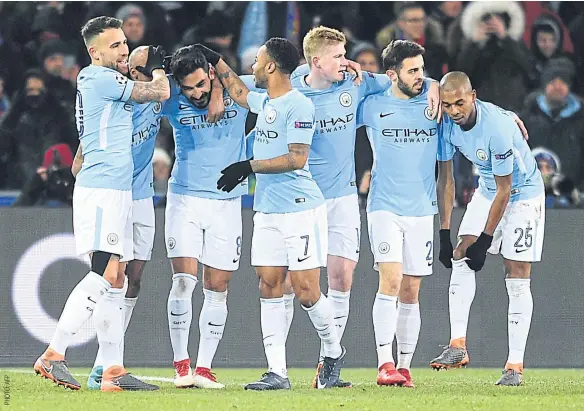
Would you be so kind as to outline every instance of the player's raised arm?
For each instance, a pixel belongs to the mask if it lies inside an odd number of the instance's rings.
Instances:
[[[219,79],[220,80],[232,99],[239,105],[246,108],[249,108],[247,97],[249,90],[245,84],[239,77],[225,62],[218,53],[200,44],[196,44],[194,47],[201,51],[215,70]]]
[[[136,102],[143,103],[154,101],[162,102],[170,97],[170,85],[163,67],[164,52],[161,47],[148,46],[148,57],[145,67],[136,67],[140,72],[152,78],[152,81],[146,82],[136,81],[132,90],[131,99]]]

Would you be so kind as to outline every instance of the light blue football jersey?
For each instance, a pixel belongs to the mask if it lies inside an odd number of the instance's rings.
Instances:
[[[360,106],[357,123],[365,125],[373,153],[372,176],[367,208],[368,212],[383,210],[402,216],[429,216],[437,213],[436,185],[435,171],[438,147],[441,131],[436,120],[431,120],[431,113],[426,99],[431,80],[425,80],[423,91],[417,96],[406,100],[395,97],[391,90],[367,97]]]
[[[476,99],[477,116],[475,125],[472,129],[465,131],[446,116],[444,120],[444,137],[439,147],[438,160],[443,161],[451,160],[457,148],[464,156],[476,166],[479,173],[479,192],[490,201],[494,198],[496,191],[495,176],[504,176],[512,174],[511,202],[538,197],[544,193],[544,184],[536,162],[529,147],[516,123],[508,112],[493,104]]]
[[[123,190],[131,190],[132,186],[133,163],[131,146],[133,126],[132,121],[132,105],[129,101],[134,86],[134,82],[115,70],[109,68],[93,65],[89,65],[80,71],[77,79],[76,120],[83,157],[82,167],[77,176],[75,184],[84,187]]]
[[[154,197],[153,178],[153,171],[152,160],[155,148],[156,137],[160,129],[160,123],[164,102],[151,102],[141,104],[137,103],[133,103],[133,114],[132,118],[134,130],[132,136],[132,151],[134,170],[133,168],[132,196],[133,200],[137,200]]]
[[[248,97],[248,103],[251,111],[258,114],[255,130],[255,135],[253,152],[255,161],[275,158],[289,153],[288,144],[311,144],[314,132],[314,107],[311,101],[297,90],[294,89],[284,95],[271,100],[267,93],[249,92]],[[254,201],[254,210],[265,213],[280,213],[297,212],[316,208],[324,203],[324,198],[309,170],[308,160],[302,169],[276,174],[268,174],[256,173],[256,185]]]
[[[217,189],[217,182],[221,175],[221,170],[233,163],[246,159],[246,144],[245,125],[248,109],[238,105],[224,92],[225,113],[223,119],[214,124],[207,122],[208,109],[198,109],[181,92],[180,87],[175,80],[171,80],[171,97],[164,106],[163,113],[167,116],[172,127],[175,141],[175,161],[169,182],[169,192],[198,197],[216,199],[226,199],[238,197],[248,193],[247,179],[229,193]],[[241,76],[248,87],[253,90],[253,76]]]
[[[310,171],[326,199],[342,197],[356,193],[355,161],[356,119],[358,107],[364,97],[387,90],[391,84],[389,78],[385,75],[363,72],[363,80],[359,86],[354,85],[352,77],[347,73],[342,81],[333,84],[329,89],[321,90],[312,88],[306,84],[305,77],[309,72],[308,65],[302,65],[292,75],[292,85],[312,100],[315,107],[315,131],[309,156]]]

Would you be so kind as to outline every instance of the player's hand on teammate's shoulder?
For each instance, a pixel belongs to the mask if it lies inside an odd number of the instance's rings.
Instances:
[[[441,104],[439,93],[439,82],[432,80],[428,92],[427,96],[428,101],[428,105],[430,108],[431,118],[432,120],[436,119],[437,122],[440,123],[442,115]]]
[[[529,135],[524,123],[523,122],[515,112],[510,112],[510,113],[514,120],[516,124],[517,124],[521,131],[523,136],[526,141],[529,140]]]
[[[136,70],[147,76],[152,77],[152,71],[159,69],[164,69],[163,63],[166,53],[161,46],[154,46],[150,45],[148,48],[148,56],[145,67],[137,66]]]
[[[347,71],[353,78],[354,85],[359,86],[361,83],[363,78],[362,75],[362,71],[361,66],[360,64],[356,62],[351,60],[347,60]]]

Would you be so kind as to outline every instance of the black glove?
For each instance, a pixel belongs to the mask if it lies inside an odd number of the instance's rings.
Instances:
[[[152,77],[152,72],[157,69],[164,69],[163,62],[166,53],[161,46],[153,47],[155,46],[148,46],[148,56],[147,61],[145,66],[136,66],[136,70],[145,75]]]
[[[483,232],[478,238],[476,242],[469,246],[466,251],[466,257],[469,259],[466,262],[469,268],[477,272],[481,270],[485,262],[487,251],[491,245],[493,237]]]
[[[439,260],[445,268],[452,268],[453,248],[450,237],[450,229],[441,229],[439,232],[440,241]]]
[[[163,58],[163,69],[164,69],[166,74],[171,74],[171,68],[170,68],[172,60],[172,55],[168,55]]]
[[[221,171],[222,175],[217,183],[217,189],[227,192],[231,192],[234,188],[246,179],[252,172],[252,168],[249,160],[245,160],[230,165]]]
[[[200,51],[211,65],[214,66],[218,63],[221,58],[221,55],[207,47],[199,43],[198,43],[194,45],[194,48]]]

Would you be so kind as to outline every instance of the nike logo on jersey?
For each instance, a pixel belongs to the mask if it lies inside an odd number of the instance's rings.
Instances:
[[[515,249],[516,254],[517,253],[521,253],[529,250],[527,249],[523,249],[521,250]]]
[[[188,311],[187,311],[183,313],[175,313],[171,311],[170,315],[171,314],[173,316],[181,316],[188,313]]]
[[[383,118],[394,114],[393,112],[391,113],[380,113],[380,118]]]
[[[209,327],[210,326],[219,327],[224,326],[224,324],[213,324],[212,322],[208,322]]]
[[[393,343],[383,343],[385,344],[380,344],[379,347],[382,347]]]
[[[233,263],[237,263],[240,259],[240,257],[235,258],[233,259]]]
[[[96,301],[95,301],[89,296],[86,298],[91,302],[95,304],[96,304]]]
[[[190,106],[189,105],[181,104],[179,102],[179,110],[184,110],[189,109]]]
[[[306,256],[308,257],[300,258],[299,256],[298,261],[298,262],[302,262],[306,260],[312,256]]]

